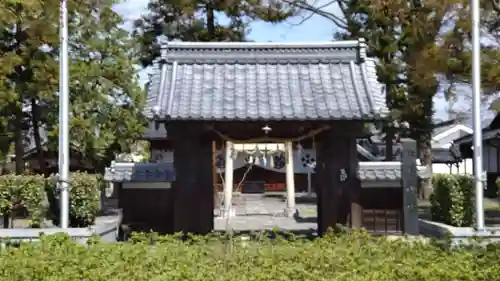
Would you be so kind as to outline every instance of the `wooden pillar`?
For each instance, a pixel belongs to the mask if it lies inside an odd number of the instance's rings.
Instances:
[[[350,216],[350,226],[354,228],[361,228],[363,224],[363,207],[361,203],[361,182],[358,176],[359,162],[356,139],[355,137],[351,137],[346,140],[347,142],[346,146],[348,146],[349,156],[349,160],[348,164],[349,168],[349,174],[350,178],[346,184],[346,188],[348,189],[348,196],[350,204],[349,208]]]
[[[212,140],[203,134],[202,128],[192,123],[184,124],[178,123],[168,125],[169,135],[172,139],[174,151],[174,164],[176,175],[176,180],[173,184],[174,208],[173,216],[174,232],[186,232],[198,234],[206,234],[213,230],[213,200],[212,169],[210,169],[212,162]]]
[[[308,196],[312,196],[312,177],[311,172],[308,171],[307,176],[307,190]]]
[[[233,182],[234,175],[233,166],[233,160],[232,156],[233,150],[233,143],[229,141],[226,141],[225,149],[225,167],[224,180],[225,178],[224,185],[224,207],[222,215],[224,217],[229,217],[235,212],[232,209],[232,204]]]
[[[401,160],[402,162],[401,168],[403,195],[403,218],[404,232],[410,235],[419,235],[418,218],[418,212],[417,199],[418,193],[417,188],[418,182],[418,178],[416,162],[417,158],[417,146],[415,141],[410,139],[404,139],[401,141],[402,145],[402,156]]]
[[[287,204],[286,208],[285,213],[288,217],[292,217],[296,212],[295,197],[295,191],[294,172],[293,145],[291,141],[287,141],[285,144],[286,156],[285,170],[286,172],[286,182],[287,200]]]
[[[216,188],[218,182],[217,173],[217,144],[215,140],[213,141],[212,142],[212,180],[214,191],[214,193],[217,193],[218,191]]]
[[[356,138],[352,136],[341,135],[337,132],[333,131],[327,131],[318,138],[317,149],[317,163],[316,168],[317,178],[316,185],[318,197],[318,232],[321,236],[330,228],[334,227],[338,224],[349,224],[348,220],[349,214],[351,219],[350,224],[355,227],[360,227],[362,220],[362,209],[359,200],[361,185],[357,177],[358,162],[356,144]]]

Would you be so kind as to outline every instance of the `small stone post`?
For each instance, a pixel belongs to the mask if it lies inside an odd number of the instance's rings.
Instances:
[[[418,208],[417,198],[418,194],[417,189],[418,183],[417,162],[416,164],[417,156],[417,148],[416,141],[409,139],[400,140],[402,145],[401,162],[402,162],[401,169],[401,174],[403,193],[403,220],[404,232],[410,235],[419,235]]]

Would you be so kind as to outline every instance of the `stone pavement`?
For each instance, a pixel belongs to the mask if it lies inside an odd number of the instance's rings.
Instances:
[[[235,231],[248,231],[269,230],[277,228],[287,231],[315,232],[317,228],[316,219],[316,204],[314,198],[310,198],[304,195],[298,194],[296,201],[297,213],[292,217],[285,217],[286,198],[284,194],[278,194],[237,194],[233,195],[233,205],[236,215],[227,219],[220,216],[219,206],[216,206],[214,213],[214,227],[216,231],[234,230]]]

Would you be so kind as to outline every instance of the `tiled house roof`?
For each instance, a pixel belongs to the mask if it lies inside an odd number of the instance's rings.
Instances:
[[[385,118],[388,112],[385,102],[385,95],[381,86],[377,81],[375,64],[372,59],[366,58],[364,41],[339,41],[318,44],[230,43],[210,43],[172,42],[165,47],[161,62],[152,75],[148,90],[148,107],[146,113],[151,119],[162,120],[211,120],[215,121],[228,120],[372,120]]]

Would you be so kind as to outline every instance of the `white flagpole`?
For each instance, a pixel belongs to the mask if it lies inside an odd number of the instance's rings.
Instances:
[[[483,194],[483,178],[482,145],[482,132],[480,108],[481,104],[480,55],[481,48],[480,43],[480,9],[479,0],[471,0],[472,36],[472,83],[473,105],[473,151],[474,157],[473,161],[474,165],[475,190],[476,194],[476,217],[477,229],[480,230],[484,229],[485,225],[484,219]]]
[[[58,156],[59,174],[60,202],[60,228],[69,228],[69,160],[69,108],[69,80],[68,57],[68,19],[67,4],[66,0],[60,0],[60,59],[59,104],[59,158]]]

